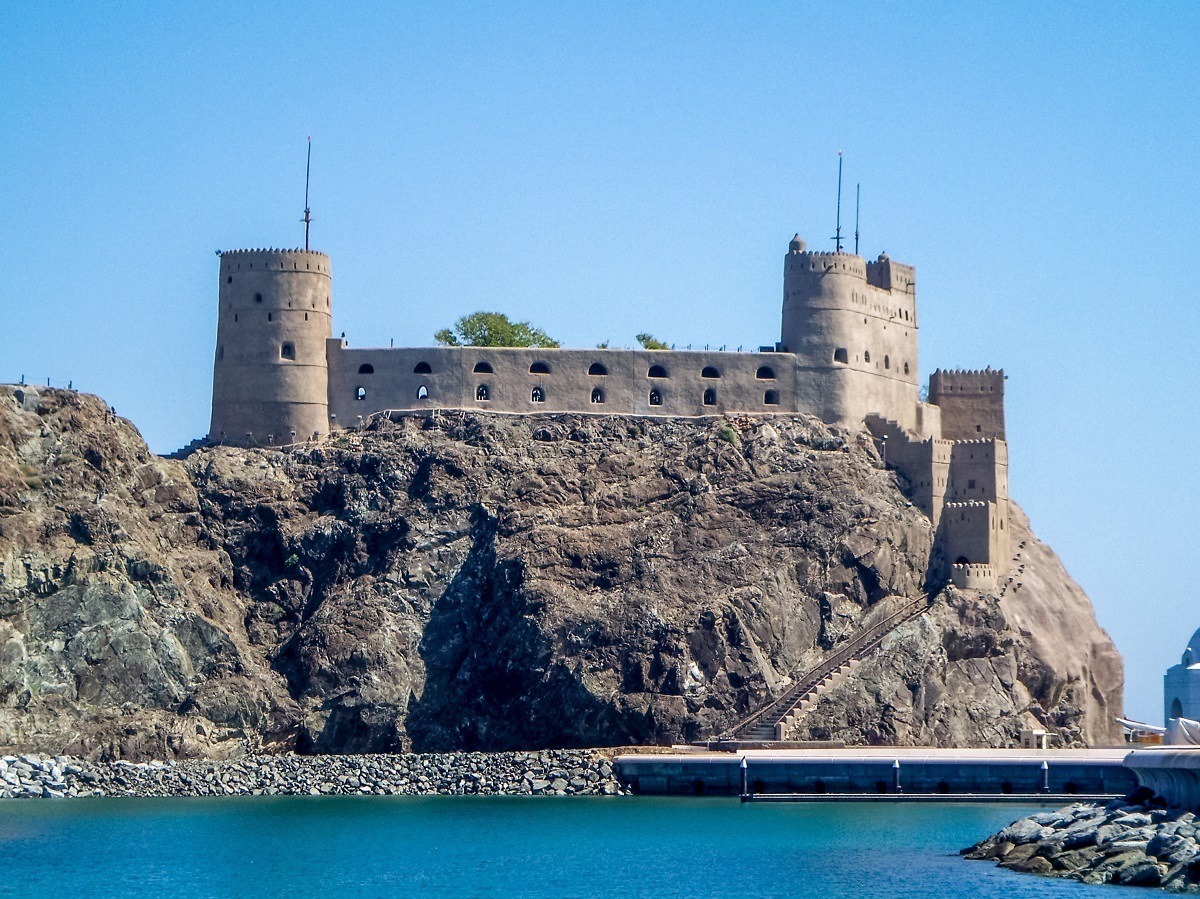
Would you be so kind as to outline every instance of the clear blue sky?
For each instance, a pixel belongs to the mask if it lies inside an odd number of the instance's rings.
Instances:
[[[863,255],[882,251],[918,267],[923,368],[1002,366],[1007,371],[1013,493],[1088,592],[1127,661],[1127,712],[1159,720],[1162,673],[1200,622],[1196,593],[1197,482],[1198,166],[1200,162],[1200,4],[993,4],[494,4],[36,3],[0,7],[0,260],[0,379],[65,382],[101,395],[138,424],[154,449],[165,452],[207,431],[219,248],[300,245],[305,135],[313,134],[313,245],[333,256],[335,324],[355,344],[423,344],[459,315],[487,307],[531,320],[568,345],[627,344],[643,329],[676,344],[755,345],[778,338],[783,251],[796,230],[817,247],[833,232],[836,150],[845,149],[847,183],[862,182]]]

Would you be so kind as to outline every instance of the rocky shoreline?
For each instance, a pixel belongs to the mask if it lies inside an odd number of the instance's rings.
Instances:
[[[531,752],[402,754],[386,755],[257,756],[225,761],[203,760],[139,763],[91,762],[67,756],[48,757],[25,755],[0,757],[0,798],[60,798],[94,796],[137,797],[258,795],[618,795],[630,792],[618,782],[611,758],[586,749]]]
[[[1200,827],[1193,812],[1124,799],[1102,805],[1083,803],[1022,818],[998,833],[961,852],[966,858],[996,860],[1000,866],[1014,870],[1072,879],[1090,884],[1108,883],[1160,887],[1172,892],[1200,893],[1200,844],[1197,840]]]

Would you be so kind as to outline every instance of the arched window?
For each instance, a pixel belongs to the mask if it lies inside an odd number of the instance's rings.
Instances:
[[[413,369],[413,373],[418,374],[431,374],[431,367],[429,363],[421,360]]]
[[[596,362],[589,366],[588,375],[593,376],[604,376],[608,375],[608,369],[603,364]]]
[[[868,363],[871,361],[870,353],[869,350],[868,351],[864,351],[864,361]]]
[[[417,399],[420,400],[428,398],[429,394],[428,388],[424,385],[422,385],[418,388],[417,395]]]
[[[477,387],[476,394],[476,401],[486,401],[490,400],[490,393],[488,385],[482,384]]]
[[[648,370],[647,376],[650,378],[664,379],[668,377],[667,369],[660,365],[653,365]]]
[[[716,405],[717,399],[716,390],[713,388],[707,388],[703,394],[703,404],[709,406]]]
[[[551,372],[550,366],[545,361],[536,361],[529,367],[529,372],[533,374],[550,374]]]
[[[662,405],[662,396],[660,391],[656,389],[652,389],[649,393],[649,405],[654,406],[658,406]]]
[[[885,354],[884,361],[884,365],[885,369],[890,370],[890,357]]]
[[[837,348],[835,350],[833,358],[836,363],[848,364],[848,352],[846,348]]]
[[[374,374],[373,364],[365,363],[359,366],[358,373],[361,374]]]
[[[489,362],[481,361],[476,363],[473,369],[473,373],[486,373],[490,374],[493,373],[493,368]]]
[[[775,390],[767,390],[764,395],[764,405],[779,405],[779,392]]]
[[[955,560],[955,564],[965,565],[970,564],[969,559],[965,556],[960,556]]]
[[[287,360],[295,360],[295,351],[294,344],[290,342],[285,342],[281,344],[280,353],[280,358]]]
[[[705,366],[701,373],[701,378],[706,379],[719,379],[721,375],[718,369],[713,366]]]
[[[366,391],[364,387],[360,386],[356,388],[355,399],[359,401],[365,400],[366,396]]]
[[[775,380],[776,376],[773,370],[770,366],[760,366],[756,372],[756,378],[762,380]]]
[[[544,403],[545,399],[545,393],[542,387],[536,385],[531,392],[531,402],[536,403]]]
[[[605,400],[604,392],[601,388],[597,387],[591,391],[591,404],[603,404]]]

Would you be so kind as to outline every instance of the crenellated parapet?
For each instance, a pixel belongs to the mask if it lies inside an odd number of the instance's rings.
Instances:
[[[961,440],[981,438],[1005,438],[1004,390],[1005,376],[1003,371],[989,368],[981,370],[937,370],[929,378],[929,402],[941,408],[942,435],[948,439]]]
[[[987,592],[996,590],[998,583],[998,579],[995,567],[989,564],[975,563],[956,563],[951,565],[951,581],[957,588]]]

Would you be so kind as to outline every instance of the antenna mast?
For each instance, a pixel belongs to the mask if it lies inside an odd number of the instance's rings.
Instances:
[[[304,216],[303,220],[305,227],[305,252],[309,251],[309,233],[311,221],[311,211],[309,205],[309,187],[311,164],[311,135],[308,135],[308,141],[306,171],[305,201]]]
[[[859,182],[856,186],[855,230],[854,234],[855,242],[855,255],[859,255],[859,219],[860,193],[861,185]]]
[[[842,250],[842,245],[840,221],[841,203],[842,171],[843,160],[842,159],[842,151],[838,150],[838,175],[837,208],[835,236],[832,238],[835,242],[835,250],[840,253]]]

